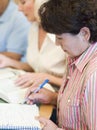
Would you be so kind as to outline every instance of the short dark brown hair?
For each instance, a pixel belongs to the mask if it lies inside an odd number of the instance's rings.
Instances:
[[[97,42],[97,0],[49,0],[49,1],[45,3],[40,7],[39,12],[40,17],[41,21],[41,23],[45,31],[56,34],[69,33],[75,34],[79,33],[80,29],[83,27],[88,27],[90,30],[91,35],[90,40],[95,42],[96,40]]]

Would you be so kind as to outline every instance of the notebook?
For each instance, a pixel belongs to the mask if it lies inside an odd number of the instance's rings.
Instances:
[[[34,118],[37,116],[39,116],[39,107],[35,105],[17,104],[0,103],[0,129],[3,130],[41,130],[41,127],[39,121]]]
[[[25,71],[19,70],[8,68],[4,69],[0,69],[0,98],[9,103],[23,103],[25,100],[25,95],[27,91],[27,88],[25,88],[25,89],[15,85],[14,82],[18,76],[18,75],[26,73]],[[52,91],[54,91],[54,90],[50,84],[46,84],[44,87]]]

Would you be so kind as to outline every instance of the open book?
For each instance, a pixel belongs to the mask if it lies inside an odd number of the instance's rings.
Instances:
[[[26,90],[27,92],[27,88],[23,89],[18,86],[17,87],[14,83],[17,77],[21,74],[27,73],[25,71],[13,69],[7,68],[3,69],[0,69],[0,98],[6,101],[6,102],[13,103],[22,103],[24,101]]]
[[[41,127],[39,121],[34,118],[37,116],[39,116],[39,107],[35,105],[16,104],[0,103],[0,130],[8,130],[6,129],[13,130],[41,130]]]
[[[18,75],[23,74],[27,73],[26,72],[21,70],[11,69],[12,68],[7,68],[5,69],[0,69],[0,98],[6,101],[6,102],[13,103],[23,103],[25,100],[25,95],[27,91],[27,88],[20,88],[20,87],[15,85],[14,82],[18,76]],[[54,91],[54,90],[51,86],[50,84],[46,84],[45,87],[46,88],[52,91]]]

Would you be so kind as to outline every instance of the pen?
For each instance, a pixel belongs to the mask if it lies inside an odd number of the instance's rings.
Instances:
[[[49,80],[47,79],[40,85],[39,86],[34,92],[35,93],[36,93],[41,89],[43,88],[45,84],[49,82]]]
[[[44,81],[42,84],[40,84],[38,88],[33,91],[31,91],[29,95],[32,93],[36,93],[41,89],[43,88],[45,84],[49,82],[49,80],[47,79],[45,80]],[[22,103],[25,104],[27,102],[28,98]]]

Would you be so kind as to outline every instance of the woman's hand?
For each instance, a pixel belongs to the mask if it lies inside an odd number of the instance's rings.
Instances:
[[[56,130],[58,128],[56,124],[55,124],[50,120],[42,117],[38,117],[35,119],[39,120],[39,121],[43,126],[42,130]]]
[[[4,55],[0,54],[0,68],[2,68],[9,67],[11,62],[11,58],[8,57]]]
[[[15,84],[18,86],[21,86],[22,88],[31,87],[32,86],[37,88],[45,79],[49,79],[48,78],[47,74],[43,73],[27,73],[23,75],[20,75],[16,81],[15,80]]]
[[[51,104],[56,105],[57,101],[57,95],[59,95],[55,92],[53,92],[45,88],[40,89],[39,92],[35,93],[34,94],[34,89],[35,91],[36,87],[30,87],[28,90],[25,98],[27,99],[27,104],[41,103],[44,104]]]

